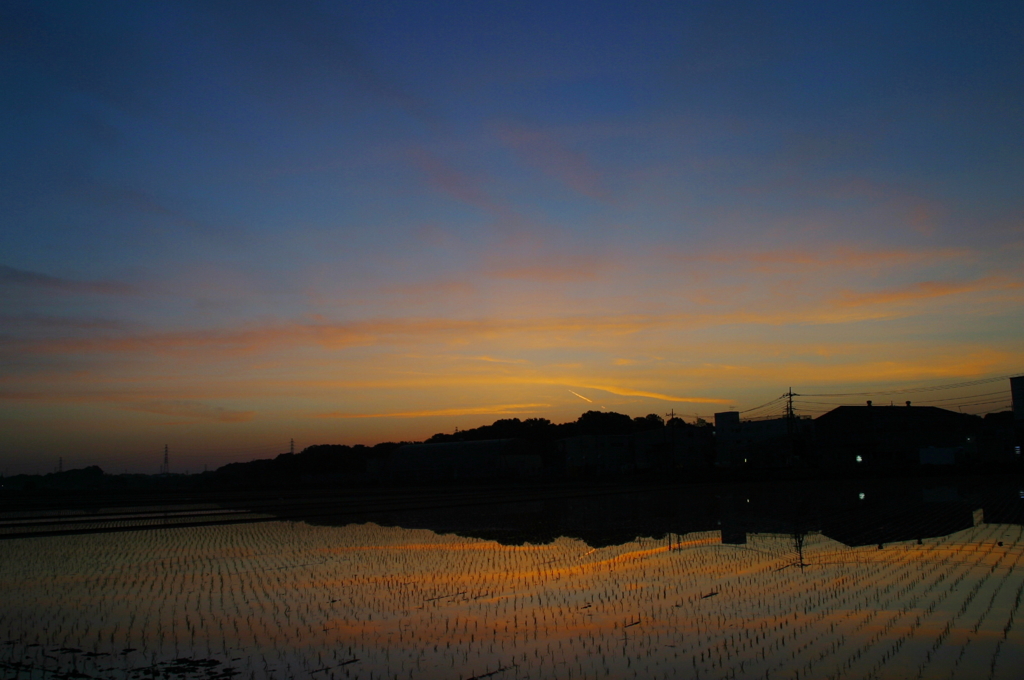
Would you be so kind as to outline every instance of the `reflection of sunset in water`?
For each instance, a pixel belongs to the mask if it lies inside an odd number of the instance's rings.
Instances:
[[[1024,576],[1021,526],[984,524],[942,538],[852,549],[816,533],[803,537],[802,566],[792,535],[749,534],[745,545],[724,544],[718,531],[640,540],[625,545],[594,549],[576,539],[561,538],[548,545],[504,546],[494,542],[369,524],[338,528],[279,522],[225,527],[7,541],[0,569],[2,660],[7,670],[32,668],[31,678],[77,669],[85,677],[142,677],[148,667],[179,678],[239,671],[243,677],[387,677],[604,678],[1015,677],[1024,662],[1024,640],[1019,621]]]

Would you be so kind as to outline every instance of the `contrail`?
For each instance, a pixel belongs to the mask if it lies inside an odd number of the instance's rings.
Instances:
[[[571,390],[567,390],[571,393],[589,403],[594,403],[589,399]]]

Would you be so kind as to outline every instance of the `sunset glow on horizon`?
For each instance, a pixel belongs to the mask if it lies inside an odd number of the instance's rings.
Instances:
[[[1024,5],[1008,3],[802,3],[552,4],[408,3],[40,3],[12,3],[0,11],[3,138],[0,191],[0,474],[97,465],[109,472],[155,472],[166,443],[178,472],[274,455],[295,446],[412,441],[513,417],[572,421],[587,409],[711,419],[713,412],[754,408],[786,391],[853,393],[963,382],[1024,372]],[[972,414],[1005,409],[1007,401],[962,408]],[[1006,388],[1002,384],[950,393],[954,397]]]

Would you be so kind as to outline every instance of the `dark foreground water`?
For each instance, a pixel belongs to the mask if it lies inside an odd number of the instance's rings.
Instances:
[[[1021,494],[1015,485],[981,480],[968,484],[806,485],[672,489],[539,502],[416,511],[315,524],[294,521],[138,532],[9,540],[0,543],[0,678],[33,678],[680,678],[1020,678],[1024,660]]]

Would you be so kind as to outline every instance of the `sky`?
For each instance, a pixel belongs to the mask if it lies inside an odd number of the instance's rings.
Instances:
[[[156,472],[166,443],[178,472],[266,456],[312,444],[414,440],[514,417],[571,421],[587,410],[703,416],[755,407],[791,388],[798,393],[856,393],[958,383],[1024,371],[1024,4],[1017,2],[514,2],[249,2],[5,2],[0,14],[0,473],[13,474],[97,464],[109,472]],[[1009,389],[1000,383],[949,394],[956,398]],[[1005,408],[1003,402],[964,408],[973,412]]]

